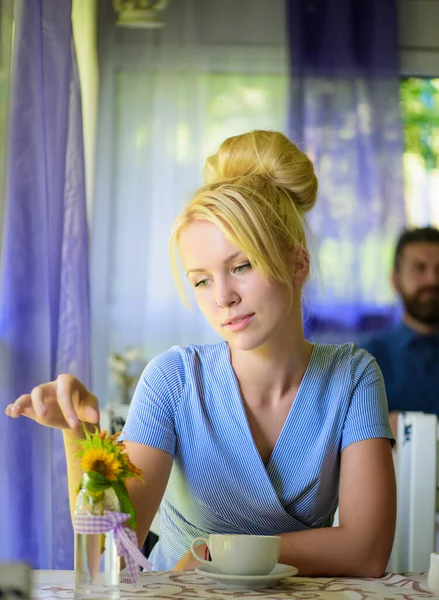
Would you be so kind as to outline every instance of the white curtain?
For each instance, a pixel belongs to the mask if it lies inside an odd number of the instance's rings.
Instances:
[[[116,28],[110,3],[101,3],[100,26],[100,70],[101,78],[95,203],[93,209],[92,246],[92,300],[94,388],[103,405],[111,398],[106,357],[111,353],[134,345],[150,358],[176,344],[212,342],[217,338],[194,308],[192,312],[182,304],[171,277],[168,255],[168,240],[173,220],[201,182],[204,160],[228,136],[259,128],[286,130],[287,92],[288,82],[283,0],[171,0],[163,16],[166,23],[164,30],[135,30]]]

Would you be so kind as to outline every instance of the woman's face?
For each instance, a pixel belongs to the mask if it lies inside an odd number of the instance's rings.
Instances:
[[[244,350],[256,349],[277,336],[288,325],[291,314],[291,296],[286,286],[275,281],[268,280],[250,265],[248,257],[228,240],[220,228],[214,224],[204,220],[197,220],[188,225],[181,234],[179,246],[183,266],[187,277],[194,290],[198,306],[213,329],[232,346]]]

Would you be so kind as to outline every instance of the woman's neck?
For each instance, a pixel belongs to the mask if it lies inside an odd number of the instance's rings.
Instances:
[[[262,399],[274,399],[281,398],[293,388],[298,388],[310,361],[313,347],[304,337],[301,315],[299,319],[295,319],[292,323],[288,324],[276,338],[268,341],[263,345],[253,350],[243,350],[230,347],[230,353],[231,363],[241,387],[251,390]]]

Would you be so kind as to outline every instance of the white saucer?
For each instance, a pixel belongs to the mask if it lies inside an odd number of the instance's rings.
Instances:
[[[260,589],[269,587],[284,578],[294,576],[298,573],[298,569],[289,565],[280,564],[278,563],[268,575],[252,576],[243,576],[222,574],[212,566],[208,565],[203,565],[195,568],[196,572],[213,580],[224,587],[233,588]]]

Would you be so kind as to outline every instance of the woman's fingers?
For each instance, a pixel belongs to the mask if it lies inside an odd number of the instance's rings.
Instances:
[[[37,386],[31,390],[31,395],[32,405],[35,412],[41,419],[45,415],[47,411],[44,402],[44,386]]]
[[[31,394],[24,394],[17,399],[14,403],[10,404],[6,407],[6,414],[13,418],[17,418],[21,416],[26,416],[35,420],[37,417],[34,409],[32,403]]]
[[[97,398],[94,394],[87,393],[85,398],[81,398],[78,413],[82,421],[89,423],[98,425],[100,418],[99,410],[99,406]]]
[[[57,379],[57,400],[65,419],[69,423],[70,427],[75,428],[79,426],[81,422],[85,422],[95,424],[99,424],[99,414],[98,401],[95,395],[89,393],[85,386],[74,377],[67,375],[60,375]]]
[[[87,390],[85,386],[76,378],[67,374],[62,374],[54,381],[44,384],[35,387],[30,394],[21,395],[14,403],[7,406],[5,411],[8,416],[15,418],[23,415],[31,418],[43,425],[59,428],[69,427],[73,429],[80,427],[82,422],[99,425],[99,407],[97,398]]]
[[[58,376],[57,381],[57,398],[58,404],[66,421],[72,429],[79,427],[80,421],[75,410],[79,405],[79,391],[77,387],[77,380],[72,375],[63,374]]]

